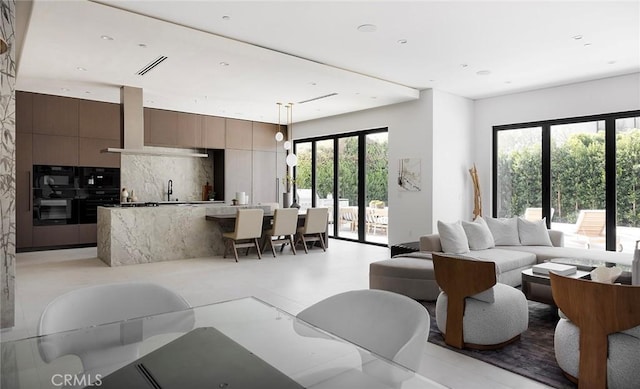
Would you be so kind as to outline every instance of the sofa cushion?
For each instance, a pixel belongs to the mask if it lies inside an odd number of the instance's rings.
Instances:
[[[501,245],[520,245],[520,241],[518,231],[517,217],[512,218],[486,218],[485,220],[493,236],[494,240],[496,246]]]
[[[500,248],[491,248],[493,249],[479,250],[475,250],[461,256],[464,257],[486,261],[490,261],[496,263],[497,274],[501,274],[507,272],[536,264],[536,255],[532,253],[513,250],[504,250]]]
[[[495,243],[492,235],[484,219],[479,216],[474,222],[462,221],[462,226],[467,237],[470,250],[479,250],[491,248],[495,246]]]
[[[593,261],[593,267],[606,262],[614,263],[622,265],[631,266],[632,262],[632,254],[600,250],[591,250],[578,248],[562,247],[536,246],[498,246],[495,248],[505,251],[511,251],[526,252],[534,254],[537,258],[537,262],[540,263],[550,259],[559,258],[575,258],[584,261]]]
[[[460,254],[469,252],[469,247],[467,237],[460,221],[449,223],[438,221],[437,225],[442,248],[444,253],[456,254]]]
[[[544,218],[540,220],[530,221],[522,218],[518,218],[517,221],[519,238],[521,245],[548,246],[552,246],[552,245],[546,225],[546,219]]]

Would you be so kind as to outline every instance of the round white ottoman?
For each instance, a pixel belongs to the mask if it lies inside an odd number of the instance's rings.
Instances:
[[[474,298],[467,298],[465,302],[465,308],[463,320],[463,335],[464,343],[470,346],[499,346],[515,338],[528,328],[528,306],[526,298],[522,292],[508,285],[497,283],[493,288],[494,302],[492,303],[478,300]],[[436,321],[439,329],[443,334],[446,332],[448,296],[443,292],[437,297],[436,310]]]
[[[625,331],[609,335],[608,339],[609,345],[607,363],[607,386],[612,389],[619,388],[637,388],[640,381],[640,359],[638,355],[640,351],[640,326]],[[573,378],[579,379],[578,369],[579,361],[579,341],[580,329],[568,319],[561,318],[556,326],[554,338],[554,348],[556,359],[560,368]]]
[[[416,300],[422,300],[433,301],[437,299],[440,289],[435,280],[432,260],[428,259],[407,257],[396,257],[394,258],[370,263],[369,284],[370,289],[378,289],[385,290],[401,294],[412,298]]]

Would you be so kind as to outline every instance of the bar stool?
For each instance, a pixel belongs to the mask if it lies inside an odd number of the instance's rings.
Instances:
[[[305,223],[303,227],[298,228],[297,233],[298,237],[296,242],[302,242],[305,252],[308,254],[307,241],[319,241],[323,250],[326,251],[326,249],[323,234],[326,233],[328,221],[328,208],[308,208]]]
[[[262,229],[264,212],[263,209],[238,209],[236,219],[235,228],[233,232],[229,232],[223,233],[223,238],[225,242],[225,250],[223,256],[225,258],[229,247],[233,249],[235,260],[238,263],[238,257],[237,248],[247,248],[247,255],[251,247],[255,247],[257,251],[259,259],[261,259],[261,252],[258,240],[262,234]]]
[[[274,213],[273,227],[265,232],[265,242],[263,246],[263,252],[268,242],[269,243],[274,257],[276,257],[274,243],[282,243],[281,250],[282,253],[285,243],[290,243],[295,256],[296,252],[294,244],[294,236],[297,232],[298,214],[298,208],[283,208],[281,209],[276,209]]]

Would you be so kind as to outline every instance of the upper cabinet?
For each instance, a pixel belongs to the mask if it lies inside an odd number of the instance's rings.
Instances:
[[[202,115],[203,122],[202,133],[202,147],[210,149],[224,149],[226,146],[225,123],[226,119],[221,117]]]
[[[198,148],[202,147],[202,124],[203,120],[201,115],[189,113],[179,112],[177,114],[177,141],[176,146],[181,147],[194,148]]]
[[[268,123],[254,122],[253,125],[253,150],[268,151],[276,151],[277,143],[275,136],[278,130],[277,125]]]
[[[122,118],[121,109],[119,104],[101,102],[85,100],[79,100],[79,136],[84,138],[105,139],[120,141],[122,138]]]
[[[78,136],[79,120],[78,122],[79,103],[80,99],[75,99],[64,97],[39,94],[33,94],[33,133],[39,134],[69,136]]]
[[[233,119],[226,119],[226,148],[231,149],[252,150],[253,142],[252,140],[253,136],[252,122],[243,120]]]
[[[29,133],[33,133],[33,94],[26,92],[16,91],[16,132]]]
[[[177,143],[178,112],[149,108],[144,108],[144,144],[148,146],[153,146],[174,147]]]

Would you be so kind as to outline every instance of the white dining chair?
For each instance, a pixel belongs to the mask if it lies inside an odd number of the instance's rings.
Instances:
[[[415,371],[419,366],[423,351],[426,344],[430,328],[430,321],[429,314],[425,307],[409,297],[391,292],[380,290],[354,290],[335,295],[325,299],[305,309],[298,314],[298,318],[310,324]]]
[[[263,252],[267,243],[270,245],[274,258],[276,255],[274,244],[282,243],[281,250],[282,253],[285,243],[291,244],[292,250],[295,256],[296,252],[294,242],[294,236],[297,232],[298,218],[298,208],[280,208],[282,209],[275,209],[272,228],[264,232],[265,236],[265,242],[263,246]]]
[[[38,342],[38,349],[43,360],[48,363],[59,357],[72,354],[79,357],[82,363],[84,372],[103,372],[105,367],[111,367],[111,371],[138,358],[139,342],[151,336],[171,332],[185,332],[193,328],[194,318],[190,306],[185,299],[171,290],[156,284],[136,282],[99,285],[76,289],[56,298],[48,304],[41,315],[38,327],[38,335],[50,335],[41,337]],[[148,316],[179,311],[179,313],[158,320],[134,320]],[[57,335],[58,333],[118,322],[120,326],[114,325],[90,331],[74,331]]]
[[[326,251],[326,247],[323,234],[325,234],[327,230],[328,220],[328,208],[308,208],[306,214],[304,226],[298,228],[297,233],[298,237],[296,243],[300,241],[303,245],[306,254],[308,251],[307,242],[315,241],[319,241],[323,250]]]
[[[223,258],[225,258],[229,248],[233,249],[235,260],[238,263],[238,257],[237,248],[247,248],[247,256],[251,246],[256,248],[259,260],[261,257],[261,252],[258,239],[262,237],[262,230],[264,213],[263,209],[238,209],[235,224],[235,228],[233,232],[227,232],[223,233],[223,238],[225,242],[225,248]]]

